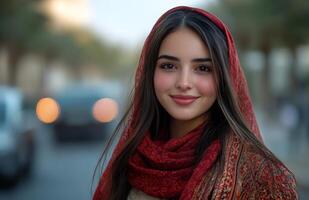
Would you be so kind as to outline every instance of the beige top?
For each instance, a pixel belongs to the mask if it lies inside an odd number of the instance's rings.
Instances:
[[[163,199],[162,199],[150,196],[139,190],[137,190],[134,188],[132,188],[129,193],[129,194],[127,198],[127,200],[165,200]]]

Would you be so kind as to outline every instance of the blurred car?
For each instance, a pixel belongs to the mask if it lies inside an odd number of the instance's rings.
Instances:
[[[0,87],[0,179],[1,183],[16,183],[22,175],[26,175],[30,173],[33,164],[34,152],[34,133],[32,128],[28,128],[23,119],[23,97],[20,91],[16,89],[7,87]]]
[[[69,141],[76,140],[82,141],[96,140],[100,141],[102,139],[109,137],[115,124],[115,120],[108,122],[104,123],[94,117],[94,105],[100,100],[104,98],[110,98],[116,101],[119,95],[120,94],[116,92],[120,89],[116,85],[112,84],[101,86],[97,86],[81,84],[75,84],[71,86],[66,88],[55,95],[54,100],[58,103],[60,115],[52,124],[54,131],[55,137],[57,141]]]

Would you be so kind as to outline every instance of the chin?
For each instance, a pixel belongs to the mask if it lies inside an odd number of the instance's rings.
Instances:
[[[197,116],[193,116],[186,114],[174,114],[172,115],[170,114],[171,117],[176,120],[183,121],[187,121],[197,118]]]

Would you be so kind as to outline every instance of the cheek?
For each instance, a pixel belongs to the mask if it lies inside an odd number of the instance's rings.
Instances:
[[[160,70],[155,70],[154,79],[154,86],[156,93],[161,92],[163,92],[167,90],[171,87],[173,83],[173,79],[172,78],[169,74],[161,72]]]
[[[200,94],[204,95],[205,96],[216,96],[216,90],[214,78],[210,77],[206,79],[202,79],[202,78],[197,80],[196,82],[196,86]]]

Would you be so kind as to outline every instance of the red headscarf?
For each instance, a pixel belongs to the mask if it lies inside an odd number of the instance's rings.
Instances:
[[[210,194],[215,199],[231,199],[237,197],[252,197],[263,196],[256,187],[254,180],[249,179],[252,172],[246,171],[240,168],[246,166],[247,168],[250,161],[255,162],[248,167],[259,167],[264,157],[250,148],[245,147],[235,135],[229,137],[226,144],[224,144],[225,163],[223,171],[219,172],[217,165],[213,167],[213,171],[206,173],[204,167],[196,168],[193,174],[194,178],[193,184],[186,188],[183,192],[181,199],[208,199]],[[233,86],[241,112],[250,129],[262,143],[262,139],[258,127],[248,91],[247,84],[244,74],[239,62],[237,52],[231,34],[226,26],[215,16],[201,9],[183,6],[179,6],[169,10],[159,18],[146,40],[141,54],[135,80],[135,92],[134,103],[140,89],[140,80],[143,75],[146,57],[146,53],[153,38],[154,34],[162,20],[175,11],[180,10],[190,10],[198,13],[208,18],[223,31],[226,37],[228,46],[230,76],[232,80]],[[124,147],[125,143],[130,136],[132,127],[139,115],[140,111],[137,105],[133,105],[133,112],[126,128],[115,149],[112,157],[105,171],[102,176],[94,196],[93,200],[108,199],[111,185],[111,178],[110,176],[113,162],[120,153]],[[270,164],[273,170],[280,168],[280,179],[285,180],[278,183],[282,187],[277,190],[272,188],[273,191],[285,192],[290,191],[285,199],[292,199],[296,196],[295,187],[295,181],[293,177],[284,166],[274,166]],[[265,185],[272,187],[277,184],[270,183],[268,178],[264,178]],[[260,167],[259,169],[269,172],[269,168]],[[203,166],[204,158],[198,166]],[[247,193],[243,193],[242,188],[246,188]],[[268,190],[259,185],[266,193]],[[247,179],[252,182],[247,183]],[[257,184],[261,184],[258,180]]]

